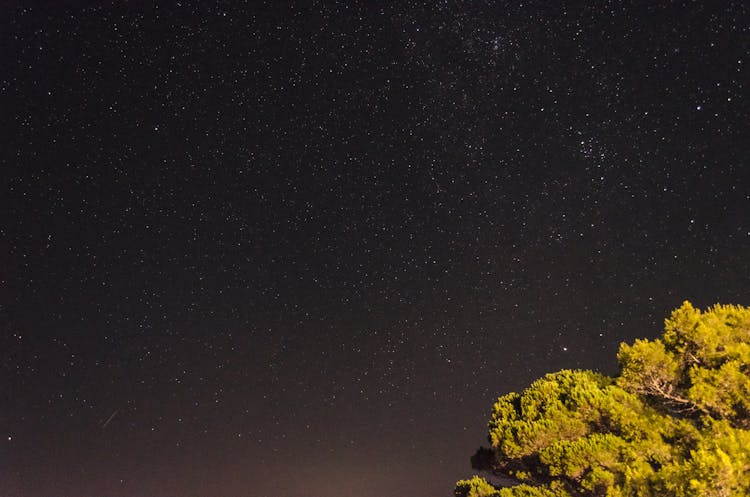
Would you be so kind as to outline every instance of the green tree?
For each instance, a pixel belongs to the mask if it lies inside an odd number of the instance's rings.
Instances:
[[[489,448],[480,448],[472,459],[473,468],[514,480],[518,484],[502,489],[477,476],[456,483],[455,497],[562,497],[567,496],[646,497],[653,496],[696,497],[701,496],[734,497],[750,495],[750,308],[719,304],[702,313],[687,301],[666,320],[664,334],[657,340],[637,340],[632,345],[622,344],[617,355],[621,372],[613,378],[590,371],[565,370],[543,376],[521,393],[508,393],[495,402],[488,425]]]

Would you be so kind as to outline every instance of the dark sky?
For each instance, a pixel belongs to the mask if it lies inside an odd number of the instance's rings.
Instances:
[[[183,1],[179,2],[46,2],[14,0],[0,6],[0,323],[0,495],[7,497],[449,497],[455,480],[472,474],[468,459],[483,441],[492,400],[552,370],[580,367],[615,373],[618,343],[657,335],[668,312],[686,299],[703,308],[716,302],[750,304],[750,135],[747,93],[750,14],[745,2],[556,2],[552,1],[298,2]]]

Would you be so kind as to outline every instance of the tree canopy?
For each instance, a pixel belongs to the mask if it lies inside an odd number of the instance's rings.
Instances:
[[[488,448],[480,448],[471,460],[473,468],[514,480],[516,485],[500,489],[479,476],[457,482],[455,497],[637,497],[662,496],[685,497],[736,497],[750,495],[750,308],[732,305],[717,305],[702,312],[686,302],[665,320],[665,330],[661,338],[621,345],[617,356],[621,370],[615,378],[584,370],[565,370],[543,376],[521,393],[510,393],[499,398],[493,406],[489,423]]]

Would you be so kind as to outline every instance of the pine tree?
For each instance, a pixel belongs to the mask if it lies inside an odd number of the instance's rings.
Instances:
[[[497,488],[478,476],[456,483],[455,497],[558,497],[571,496],[644,497],[655,496],[694,497],[702,496],[735,497],[750,495],[750,308],[719,304],[702,313],[687,301],[666,320],[664,334],[657,340],[637,340],[632,345],[622,344],[617,355],[621,372],[613,378],[591,371],[564,370],[547,375],[531,384],[524,392],[504,395],[494,404],[488,426],[490,448],[480,448],[472,459],[473,468],[515,480],[515,487]]]

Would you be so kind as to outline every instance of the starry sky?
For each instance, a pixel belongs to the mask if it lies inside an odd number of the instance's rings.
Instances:
[[[717,302],[750,305],[750,137],[747,94],[750,9],[742,0],[633,2],[467,1],[201,1],[157,2],[8,0],[0,8],[0,324],[0,494],[6,497],[402,497],[451,496],[454,481],[472,474],[468,458],[485,440],[486,421],[493,399],[560,368],[591,368],[613,375],[618,343],[660,334],[663,318],[686,298],[701,308]]]

